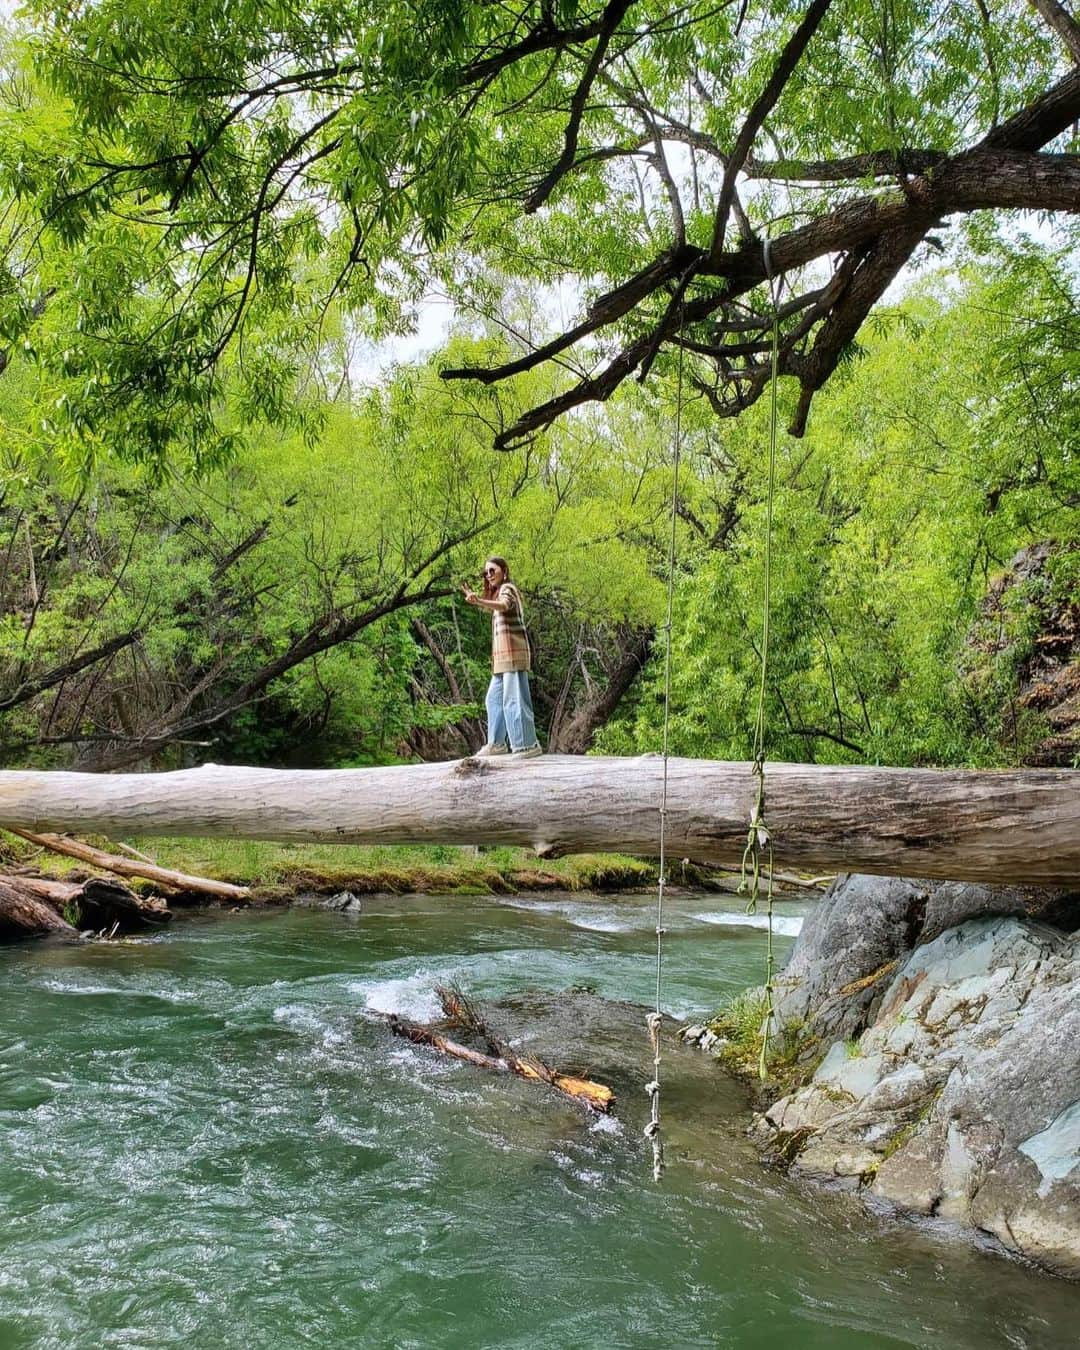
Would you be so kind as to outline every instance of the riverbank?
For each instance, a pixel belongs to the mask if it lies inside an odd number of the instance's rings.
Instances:
[[[298,894],[326,896],[347,892],[357,896],[376,894],[435,894],[475,896],[554,891],[603,893],[639,890],[656,886],[659,868],[655,861],[614,854],[581,854],[555,860],[540,860],[529,850],[509,847],[300,845],[237,839],[157,838],[125,840],[126,849],[168,869],[250,888],[249,904],[289,904]],[[34,867],[49,876],[63,878],[87,873],[86,866],[5,834],[0,845],[0,872],[5,866]],[[738,890],[739,874],[678,863],[670,868],[670,883],[720,893]],[[214,903],[193,893],[171,899],[184,905]],[[112,840],[91,840],[106,850],[118,851]],[[137,880],[130,883],[136,888],[153,889]]]

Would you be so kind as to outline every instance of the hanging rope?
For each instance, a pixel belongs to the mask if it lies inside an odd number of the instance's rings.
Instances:
[[[745,889],[748,871],[750,875],[750,897],[747,913],[756,912],[761,886],[761,869],[763,856],[767,865],[767,937],[765,990],[766,1010],[762,1027],[758,1069],[760,1079],[766,1079],[768,1047],[774,1019],[773,850],[765,816],[766,697],[771,608],[771,573],[778,419],[777,387],[778,383],[779,319],[778,291],[772,265],[770,241],[764,241],[763,256],[773,318],[771,351],[769,443],[767,479],[760,675],[753,741],[753,772],[756,782],[747,840],[742,859],[741,889]]]
[[[654,1010],[645,1018],[653,1054],[653,1077],[646,1087],[651,1103],[650,1118],[643,1132],[652,1145],[654,1181],[659,1182],[665,1167],[660,1116],[660,1079],[662,1014],[661,1007],[664,897],[667,880],[666,827],[668,788],[669,734],[671,697],[673,600],[675,571],[679,476],[681,456],[684,354],[680,346],[677,370],[676,402],[669,546],[667,564],[666,618],[663,628],[665,637],[663,726],[662,733],[662,780],[660,810],[659,872],[655,929],[656,937],[655,987]]]
[[[766,699],[771,611],[771,576],[778,424],[779,302],[769,240],[762,247],[772,311],[769,435],[766,502],[760,674],[753,738],[753,773],[756,781],[746,845],[743,852],[741,885],[744,890],[750,873],[750,898],[746,911],[755,913],[760,896],[763,857],[767,867],[766,1011],[762,1027],[758,1069],[760,1078],[767,1078],[767,1056],[774,1016],[773,850],[765,815]],[[646,1087],[652,1107],[644,1132],[652,1145],[654,1181],[660,1182],[665,1166],[661,1132],[660,1083],[662,1014],[661,1009],[664,895],[666,884],[666,832],[672,656],[672,628],[682,424],[684,348],[680,347],[677,371],[676,404],[666,601],[663,711],[659,867],[656,919],[656,974],[654,1010],[645,1018],[653,1054],[653,1077]]]

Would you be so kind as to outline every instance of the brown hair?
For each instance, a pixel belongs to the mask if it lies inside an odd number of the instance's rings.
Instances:
[[[509,565],[505,558],[495,555],[491,555],[486,560],[484,565],[485,569],[490,563],[502,569],[503,577],[500,585],[510,580],[510,572]],[[498,587],[493,585],[487,576],[483,576],[483,598],[490,600],[496,598]]]

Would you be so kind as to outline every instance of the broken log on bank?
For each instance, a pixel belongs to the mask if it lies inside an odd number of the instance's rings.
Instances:
[[[9,825],[9,832],[37,846],[84,862],[120,876],[136,877],[152,881],[171,892],[202,894],[221,899],[240,900],[250,897],[250,887],[196,876],[161,867],[149,860],[133,861],[111,854],[75,839],[70,839],[49,833],[40,834]]]
[[[58,935],[74,939],[79,937],[78,929],[68,922],[54,903],[40,897],[24,884],[25,878],[0,877],[0,942],[24,937]]]
[[[527,846],[546,858],[587,850],[657,855],[662,773],[660,756],[629,758],[553,755],[523,762],[497,758],[368,769],[294,771],[217,766],[166,773],[102,775],[47,771],[0,771],[0,824],[29,830],[121,835],[227,836],[269,840],[379,844],[502,844]],[[891,875],[1048,886],[1074,886],[1080,878],[1080,771],[1058,770],[987,772],[769,763],[765,775],[765,812],[776,866],[819,872],[832,869]],[[666,845],[670,858],[739,865],[757,792],[751,764],[672,758],[668,770]]]
[[[0,942],[30,937],[55,935],[77,940],[85,929],[92,932],[113,931],[124,933],[137,932],[167,923],[173,917],[161,900],[137,896],[122,884],[111,879],[94,877],[78,882],[23,875],[2,875],[0,879]]]

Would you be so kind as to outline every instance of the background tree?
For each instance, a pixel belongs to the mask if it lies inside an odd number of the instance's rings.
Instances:
[[[490,430],[515,406],[507,390],[450,390],[430,367],[400,368],[377,393],[326,408],[314,438],[265,431],[221,469],[201,478],[148,476],[142,467],[114,461],[69,486],[60,457],[34,434],[40,411],[30,367],[17,359],[0,389],[6,476],[0,511],[3,563],[0,579],[0,726],[8,754],[17,758],[32,747],[58,764],[76,753],[82,767],[117,768],[163,753],[171,763],[202,757],[304,762],[387,760],[408,743],[425,755],[460,753],[469,746],[448,729],[479,712],[489,669],[490,626],[454,609],[460,579],[474,576],[486,551],[509,551],[529,594],[530,616],[546,675],[566,719],[575,714],[574,676],[586,655],[561,649],[559,633],[618,632],[651,623],[658,593],[647,536],[668,471],[653,452],[654,490],[619,488],[620,472],[592,449],[603,427],[569,427],[547,446],[493,457]],[[495,349],[460,339],[456,354]],[[604,694],[602,669],[588,692]]]
[[[1048,642],[1069,649],[1077,604],[1075,545],[1080,536],[1080,438],[1075,420],[1080,354],[1076,273],[1071,255],[1024,247],[1003,258],[996,245],[986,258],[992,280],[975,268],[960,278],[937,276],[893,311],[881,311],[823,397],[806,440],[782,445],[775,505],[769,705],[772,754],[779,759],[928,764],[1024,762],[1047,733],[1036,717],[1020,738],[1014,727],[1018,670]],[[726,463],[689,458],[699,494],[707,475],[738,484],[738,513],[723,547],[694,556],[692,536],[684,542],[674,635],[674,744],[682,751],[743,760],[749,755],[758,681],[766,484],[761,454],[763,408],[726,431]],[[629,753],[653,746],[662,684],[653,669],[636,706],[602,734],[605,747]],[[1055,541],[1046,569],[992,610],[992,634],[980,612],[988,591],[997,596],[1015,553],[1043,539]],[[1068,738],[1060,738],[1058,762],[1071,763]],[[1038,626],[1057,607],[1057,629]],[[707,421],[690,438],[709,435]],[[1076,687],[1064,679],[1060,698]]]

